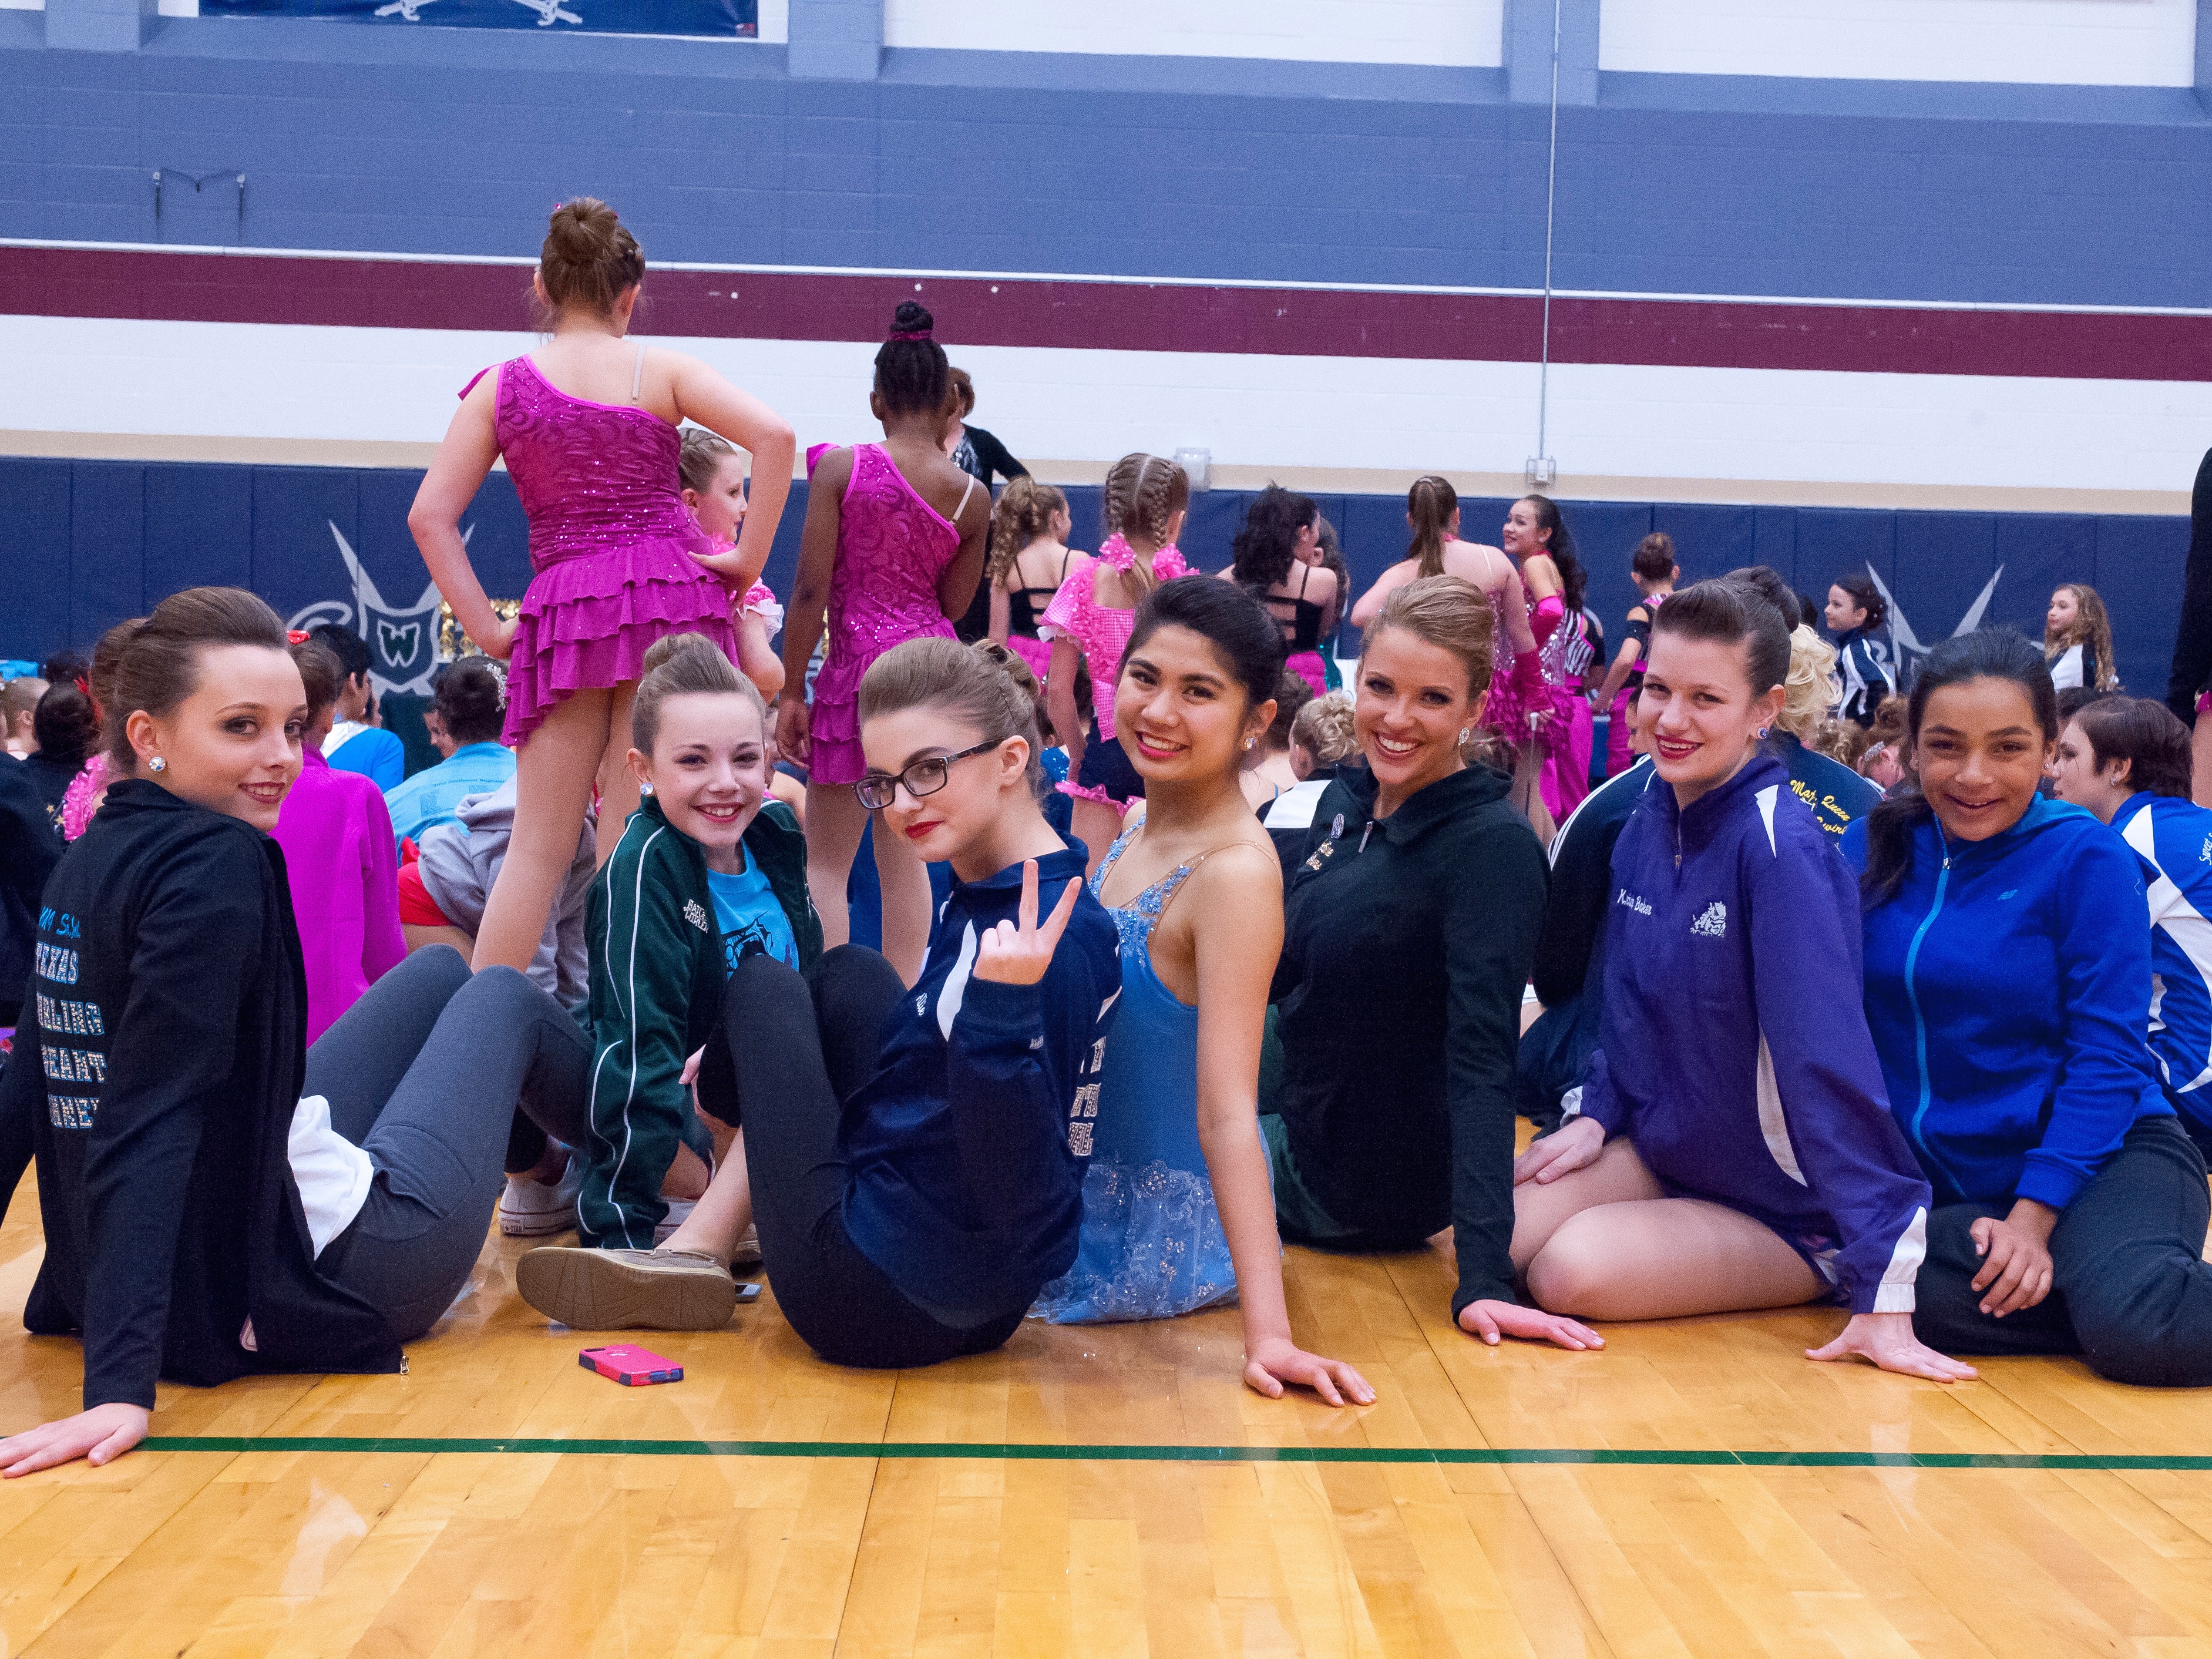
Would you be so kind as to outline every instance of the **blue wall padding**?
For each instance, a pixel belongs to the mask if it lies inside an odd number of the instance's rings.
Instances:
[[[389,605],[410,607],[429,580],[405,520],[422,474],[410,471],[0,458],[0,568],[9,572],[0,611],[0,656],[35,659],[66,644],[89,647],[102,629],[181,587],[213,581],[251,586],[289,618],[319,601],[351,601],[351,586],[331,531],[335,524]],[[1948,636],[2001,565],[2003,572],[1985,617],[2038,635],[2052,585],[2073,580],[2096,586],[2111,606],[2120,674],[2133,690],[2154,693],[2165,684],[2190,534],[2186,518],[1567,501],[1563,508],[1589,574],[1589,600],[1612,639],[1636,595],[1627,571],[1636,543],[1655,527],[1674,536],[1686,581],[1720,574],[1745,562],[1766,562],[1819,604],[1836,575],[1870,567],[1882,576],[1923,646]],[[494,473],[465,515],[474,568],[494,597],[520,597],[529,580],[526,524],[507,475]],[[1407,536],[1401,496],[1325,495],[1315,498],[1337,526],[1358,592],[1405,552]],[[1231,562],[1231,540],[1252,491],[1213,490],[1195,496],[1182,546],[1194,568],[1212,572]],[[807,500],[805,484],[794,484],[765,574],[780,598],[789,595]],[[1510,500],[1462,497],[1462,535],[1494,544]],[[1068,489],[1076,546],[1096,549],[1100,538],[1100,491]]]

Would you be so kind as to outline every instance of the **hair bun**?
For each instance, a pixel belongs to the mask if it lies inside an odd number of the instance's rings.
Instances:
[[[714,641],[704,635],[694,630],[662,636],[649,647],[642,660],[642,670],[648,673],[680,656],[696,653],[704,653],[727,661],[726,655]]]
[[[646,264],[636,240],[609,204],[597,198],[581,197],[561,204],[553,210],[541,253],[539,280],[546,302],[556,310],[575,304],[600,315],[610,314],[619,295],[642,280]]]
[[[891,326],[891,337],[928,339],[933,337],[933,317],[928,310],[918,302],[908,300],[900,301],[895,311]]]

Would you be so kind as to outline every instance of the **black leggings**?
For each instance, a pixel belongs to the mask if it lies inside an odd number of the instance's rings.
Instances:
[[[1971,1203],[1935,1209],[1928,1224],[1928,1253],[1917,1279],[1914,1330],[1923,1342],[1943,1352],[2003,1356],[2079,1352],[2100,1376],[2127,1383],[2171,1386],[2212,1385],[2212,1267],[2201,1259],[2212,1210],[2204,1160],[2174,1118],[2163,1116],[2138,1121],[2115,1156],[2063,1212],[2050,1241],[2054,1285],[2041,1304],[1997,1318],[1982,1314],[1971,1281],[1983,1266],[1969,1231],[1975,1219],[2003,1212]]]
[[[849,1238],[842,1213],[849,1174],[837,1147],[842,1105],[875,1071],[883,1024],[906,991],[896,971],[875,951],[848,945],[829,951],[803,975],[764,956],[741,960],[727,981],[723,1018],[728,1066],[702,1064],[699,1085],[702,1107],[726,1122],[740,1123],[764,1268],[785,1319],[816,1353],[834,1364],[871,1369],[910,1369],[1000,1348],[1022,1324],[1024,1308],[968,1330],[947,1327],[913,1304]]]
[[[519,972],[499,967],[473,975],[458,951],[436,946],[413,953],[381,978],[307,1051],[304,1093],[325,1097],[334,1131],[367,1152],[376,1171],[362,1210],[317,1259],[319,1272],[361,1295],[383,1313],[400,1342],[428,1331],[460,1292],[480,1252],[500,1189],[517,1105],[548,1134],[574,1146],[586,1136],[592,1045],[573,1018]]]

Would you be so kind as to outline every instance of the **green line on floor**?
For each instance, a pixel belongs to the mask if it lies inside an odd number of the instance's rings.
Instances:
[[[152,1436],[143,1443],[148,1450],[234,1455],[252,1452],[415,1455],[525,1455],[1237,1463],[1638,1466],[1678,1467],[2188,1472],[2212,1471],[2212,1455],[1699,1450],[1595,1448],[1449,1448],[822,1442],[726,1440],[502,1438],[288,1436]]]

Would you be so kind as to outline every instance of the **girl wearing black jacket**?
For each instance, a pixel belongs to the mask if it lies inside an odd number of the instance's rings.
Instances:
[[[1415,580],[1396,589],[1364,635],[1354,724],[1366,764],[1340,775],[1316,806],[1310,854],[1293,876],[1286,901],[1285,938],[1274,982],[1284,1080],[1261,1110],[1283,1237],[1334,1249],[1411,1249],[1445,1226],[1454,1226],[1460,1279],[1452,1310],[1462,1329],[1493,1344],[1503,1335],[1543,1339],[1577,1350],[1603,1344],[1577,1322],[1518,1304],[1509,1248],[1513,1228],[1514,1072],[1521,1005],[1546,898],[1546,862],[1533,831],[1510,804],[1507,778],[1462,759],[1462,744],[1482,718],[1491,679],[1492,614],[1480,591],[1453,576]]]
[[[34,1150],[46,1251],[24,1318],[38,1334],[81,1334],[86,1355],[82,1413],[0,1440],[0,1468],[10,1477],[84,1456],[98,1465],[144,1437],[159,1376],[206,1386],[252,1372],[398,1371],[402,1344],[429,1328],[464,1285],[487,1228],[517,1103],[557,1139],[580,1139],[590,1046],[559,1006],[510,969],[471,977],[458,952],[428,949],[386,975],[307,1053],[304,972],[282,852],[268,833],[300,769],[307,702],[280,621],[258,599],[235,588],[180,592],[103,640],[95,671],[113,782],[103,809],[48,882],[15,1060],[0,1080],[0,1192],[11,1192]]]

